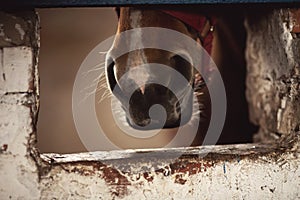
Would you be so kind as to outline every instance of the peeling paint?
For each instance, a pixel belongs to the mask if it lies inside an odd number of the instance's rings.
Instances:
[[[25,32],[22,28],[20,24],[16,23],[15,25],[15,29],[19,32],[20,36],[20,39],[23,40],[24,40]]]
[[[7,151],[8,147],[8,144],[3,144],[1,148],[1,151],[0,152],[4,152]]]
[[[43,154],[43,158],[53,166],[51,171],[46,176],[42,178],[42,184],[57,185],[57,182],[66,181],[67,177],[79,176],[86,179],[85,185],[89,185],[93,187],[101,183],[93,184],[97,180],[104,180],[101,184],[105,191],[108,191],[106,198],[129,199],[136,199],[141,196],[149,198],[163,198],[171,195],[179,199],[184,198],[184,194],[188,198],[202,197],[204,199],[211,199],[218,196],[217,188],[222,188],[222,195],[225,192],[231,195],[226,197],[231,198],[245,194],[245,198],[251,199],[251,193],[245,192],[244,188],[253,188],[259,184],[268,182],[272,191],[276,194],[279,182],[291,168],[281,168],[279,163],[283,163],[290,159],[291,154],[280,152],[281,144],[277,147],[268,145],[264,146],[260,144],[250,145],[229,145],[209,147],[213,152],[206,157],[200,159],[197,155],[203,151],[207,151],[206,147],[181,149],[187,152],[175,162],[168,164],[154,171],[145,173],[140,173],[136,170],[128,166],[134,166],[138,169],[145,165],[143,159],[140,150],[130,151],[130,157],[126,151],[110,152],[110,157],[120,161],[114,165],[120,164],[124,169],[131,169],[131,171],[120,171],[118,166],[114,167],[102,164],[100,161],[102,157],[106,159],[105,163],[109,163],[107,159],[109,159],[105,152],[98,152],[99,159],[92,157],[95,161],[89,159],[90,153],[81,153],[81,158],[76,154],[63,155],[53,154]],[[298,141],[292,139],[284,151],[289,152]],[[264,197],[269,197],[270,190],[266,190],[260,193],[256,191],[259,196]],[[250,173],[257,178],[261,178],[261,181],[248,182]],[[60,172],[59,166],[70,175],[57,176]],[[157,160],[146,164],[154,166],[161,160]],[[49,198],[54,196],[44,192],[42,196]],[[162,152],[167,155],[174,150],[172,149]],[[187,190],[179,189],[176,185],[187,188]],[[207,193],[213,196],[202,196]],[[84,162],[79,160],[91,160],[88,162]],[[221,177],[220,172],[227,175]],[[294,167],[299,170],[297,163]],[[300,185],[300,182],[295,182],[296,185]],[[270,173],[266,178],[265,173]],[[199,181],[205,183],[199,185]],[[58,177],[50,179],[48,177]],[[285,195],[285,191],[280,191]],[[205,192],[206,191],[215,191],[213,192]],[[124,164],[129,167],[124,167]]]
[[[283,181],[291,171],[300,171],[299,166],[300,162],[290,160],[291,153],[273,153],[277,151],[269,149],[270,153],[253,156],[241,156],[237,165],[237,156],[220,156],[220,160],[216,159],[219,156],[213,155],[203,158],[198,158],[194,156],[180,158],[178,161],[153,172],[139,174],[135,172],[122,172],[109,166],[104,165],[96,161],[90,161],[89,163],[79,162],[70,162],[71,155],[67,155],[57,156],[58,159],[70,160],[66,163],[55,159],[52,163],[53,167],[49,174],[42,178],[41,184],[47,186],[48,189],[41,193],[43,198],[59,197],[62,192],[54,187],[59,183],[75,180],[80,180],[80,183],[85,185],[86,189],[79,189],[86,194],[83,198],[94,198],[139,199],[143,197],[152,199],[172,197],[176,199],[189,198],[214,199],[222,197],[227,199],[238,198],[252,199],[255,197],[268,198],[282,198],[289,195],[297,198],[300,182],[293,179],[288,179]],[[119,154],[123,159],[119,159],[120,163],[126,163],[130,164],[134,158],[134,153],[131,158]],[[282,163],[288,159],[291,164],[288,168],[280,166],[276,163]],[[95,187],[103,188],[99,190],[100,194],[86,188],[95,188]],[[225,147],[219,146],[219,148],[232,149],[234,145]],[[255,148],[251,145],[246,149],[259,149],[259,145]],[[293,182],[293,186],[286,190],[284,189]],[[67,198],[71,196],[69,192],[63,197]],[[144,165],[141,161],[137,167]],[[56,189],[60,193],[53,194]],[[58,169],[63,166],[63,172]],[[135,159],[142,159],[138,155]],[[103,178],[104,172],[108,174]],[[71,190],[66,188],[64,192]],[[204,171],[203,165],[207,166]],[[263,185],[267,186],[260,190]],[[225,177],[220,175],[226,173]],[[285,151],[289,152],[288,147]],[[279,155],[272,158],[275,154]],[[52,191],[52,194],[46,191]],[[212,164],[212,160],[216,161]]]

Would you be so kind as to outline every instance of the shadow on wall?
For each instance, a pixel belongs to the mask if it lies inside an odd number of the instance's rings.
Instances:
[[[86,151],[77,134],[75,128],[72,115],[72,91],[73,85],[77,71],[81,63],[89,52],[98,44],[115,33],[117,25],[117,16],[112,8],[102,8],[72,9],[65,8],[61,9],[38,9],[41,21],[41,46],[39,60],[40,82],[40,99],[41,105],[39,114],[38,129],[38,148],[43,152],[57,152],[61,153],[78,152]]]

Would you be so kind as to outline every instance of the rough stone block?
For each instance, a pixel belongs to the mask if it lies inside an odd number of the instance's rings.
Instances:
[[[283,135],[287,135],[299,131],[300,121],[300,53],[300,38],[294,37],[292,33],[293,21],[291,21],[289,9],[280,9],[274,10],[265,9],[249,15],[246,22],[247,35],[248,35],[246,52],[247,66],[248,71],[247,76],[247,98],[249,103],[250,117],[253,122],[260,126],[260,133],[255,137],[260,141],[268,141],[280,138]]]
[[[2,64],[0,72],[1,72],[0,85],[0,91],[2,94],[9,93],[18,93],[31,92],[33,89],[33,56],[32,49],[28,47],[6,47],[8,48],[3,48],[2,53]]]
[[[0,199],[39,199],[40,194],[39,183],[39,173],[37,165],[32,155],[37,152],[34,146],[35,132],[35,122],[38,105],[38,101],[36,61],[38,42],[38,33],[37,28],[38,20],[34,11],[20,11],[10,14],[0,11],[0,178]]]
[[[0,46],[2,47],[17,46],[30,46],[31,42],[34,37],[35,33],[34,25],[35,27],[35,15],[32,14],[32,12],[21,12],[16,15],[15,15],[11,13],[0,11]]]
[[[24,156],[28,154],[27,152],[29,135],[33,132],[33,127],[32,121],[30,107],[19,105],[0,104],[0,146],[3,152],[9,152],[16,155]],[[12,102],[16,97],[12,95],[10,98]]]
[[[39,188],[38,175],[38,171],[36,166],[33,160],[24,157],[13,155],[9,153],[0,153],[0,198],[3,199],[33,199],[31,200],[39,199],[40,193]]]

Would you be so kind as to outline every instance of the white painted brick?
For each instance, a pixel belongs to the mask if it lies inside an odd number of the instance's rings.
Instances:
[[[0,143],[1,147],[7,146],[7,151],[15,155],[23,155],[23,156],[27,155],[27,149],[26,145],[28,142],[29,135],[32,131],[32,123],[30,112],[30,108],[25,106],[19,105],[0,104]],[[12,102],[14,97],[12,94]]]
[[[27,157],[21,156],[17,156],[9,154],[0,154],[0,199],[20,199],[24,200],[31,199],[39,199],[40,194],[39,190],[38,175],[37,167],[33,161]]]
[[[1,93],[10,92],[26,92],[30,91],[30,85],[33,79],[32,72],[33,68],[32,63],[33,65],[33,55],[31,47],[9,47],[7,48],[3,48],[2,57],[3,61],[1,62],[3,66],[2,67],[2,72],[0,80],[0,91]]]

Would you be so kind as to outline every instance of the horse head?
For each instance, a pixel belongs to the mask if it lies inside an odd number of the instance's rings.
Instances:
[[[172,11],[164,11],[152,9],[124,7],[119,10],[119,19],[117,33],[113,45],[107,54],[106,74],[109,86],[112,91],[116,88],[119,88],[115,94],[121,103],[127,101],[130,103],[121,105],[126,114],[126,118],[129,125],[135,128],[142,129],[167,128],[177,127],[181,124],[187,123],[193,115],[193,95],[189,91],[187,85],[177,85],[176,89],[180,96],[174,94],[169,88],[162,85],[151,82],[151,80],[160,79],[165,79],[166,85],[171,84],[176,82],[175,77],[172,73],[165,74],[161,77],[160,70],[152,70],[148,68],[142,68],[141,66],[151,63],[157,63],[168,66],[180,73],[191,87],[195,87],[195,82],[199,81],[199,77],[191,64],[189,52],[182,50],[180,41],[173,41],[171,45],[175,51],[171,52],[159,49],[145,48],[139,48],[117,57],[115,52],[125,43],[120,41],[118,34],[133,29],[147,27],[160,27],[175,30],[200,42],[199,31],[174,17]],[[143,44],[143,33],[137,29],[131,36],[126,38],[125,45],[131,46]],[[151,107],[158,104],[165,108],[166,118],[162,125],[159,115],[153,118],[149,113]],[[151,36],[153,41],[159,42],[160,35],[155,33]],[[136,88],[133,93],[129,92],[128,88]],[[182,106],[178,102],[184,98]]]

